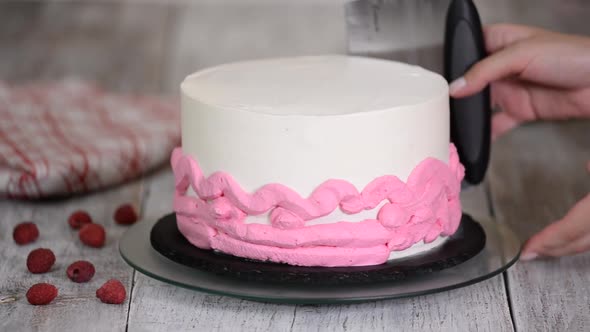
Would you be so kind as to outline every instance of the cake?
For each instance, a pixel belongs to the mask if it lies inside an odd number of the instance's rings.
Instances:
[[[449,137],[449,108],[448,85],[442,76],[419,67],[397,62],[355,56],[327,55],[256,60],[226,64],[200,71],[187,77],[181,85],[182,101],[181,121],[182,145],[174,150],[171,161],[175,177],[174,209],[179,230],[190,243],[201,249],[210,249],[243,258],[302,266],[358,266],[375,265],[426,252],[439,246],[458,229],[461,217],[460,191],[464,170]]]

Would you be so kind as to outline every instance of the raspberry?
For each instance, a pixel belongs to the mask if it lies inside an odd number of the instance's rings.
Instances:
[[[134,223],[137,221],[138,217],[134,207],[130,204],[124,204],[117,208],[113,216],[113,218],[117,224],[124,225],[129,225]]]
[[[76,261],[70,265],[67,269],[67,275],[69,279],[77,283],[82,283],[87,282],[94,276],[95,272],[94,265],[87,261]]]
[[[39,236],[39,231],[36,225],[32,222],[24,222],[19,224],[14,228],[13,235],[14,240],[17,244],[22,245],[30,243],[35,241]]]
[[[71,214],[69,218],[68,217],[68,222],[69,224],[72,229],[78,229],[87,224],[92,223],[92,220],[90,216],[87,212],[79,210]]]
[[[104,229],[101,225],[90,223],[92,224],[87,224],[82,227],[79,232],[79,238],[85,245],[96,248],[103,247],[105,243],[106,234]]]
[[[39,248],[30,252],[27,258],[27,267],[30,272],[36,274],[45,273],[49,271],[55,262],[56,258],[54,254],[50,249],[43,248]]]
[[[58,295],[58,291],[56,287],[50,284],[46,283],[38,283],[29,288],[26,294],[27,299],[30,304],[35,305],[44,305],[48,304]]]
[[[114,304],[120,304],[125,301],[126,293],[125,289],[122,283],[118,280],[114,279],[110,279],[104,284],[96,291],[96,295],[103,303]]]

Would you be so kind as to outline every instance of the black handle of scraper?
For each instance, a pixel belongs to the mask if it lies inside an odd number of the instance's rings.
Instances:
[[[466,170],[465,180],[472,184],[479,184],[483,179],[489,162],[490,146],[490,133],[491,111],[489,86],[481,92],[469,97],[450,100],[451,128],[451,141],[456,145],[460,159]],[[475,63],[484,58],[486,54],[481,22],[476,8],[471,0],[453,0],[449,7],[447,15],[444,51],[445,58],[444,62],[445,78],[450,82],[460,77]]]

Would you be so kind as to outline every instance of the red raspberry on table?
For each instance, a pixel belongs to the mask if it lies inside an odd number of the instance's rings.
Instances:
[[[56,287],[50,284],[46,283],[38,283],[29,288],[26,294],[26,297],[29,303],[33,305],[44,305],[49,304],[52,300],[56,298],[58,294],[58,291]]]
[[[22,245],[30,243],[35,241],[39,236],[39,231],[36,225],[32,222],[24,222],[19,224],[14,228],[13,235],[14,240],[17,244]]]
[[[92,247],[99,248],[104,246],[106,237],[106,233],[102,225],[91,223],[91,224],[87,224],[82,227],[79,232],[79,237],[82,242],[86,245]]]
[[[87,224],[92,223],[92,220],[90,216],[87,212],[79,210],[72,213],[68,219],[69,226],[73,229],[78,229]]]
[[[138,220],[138,216],[136,211],[134,207],[130,204],[123,204],[117,208],[113,216],[113,218],[117,224],[125,225],[129,225],[134,223]]]
[[[69,279],[75,282],[79,283],[83,283],[89,281],[94,276],[95,272],[95,268],[91,262],[85,261],[76,261],[68,267],[66,272]]]
[[[30,252],[27,258],[26,264],[28,269],[31,273],[38,274],[48,272],[56,261],[56,258],[54,254],[50,249],[43,248],[39,248]]]
[[[96,291],[96,295],[103,303],[114,304],[120,304],[124,302],[126,295],[126,291],[122,283],[118,280],[114,279],[110,279],[104,284]]]

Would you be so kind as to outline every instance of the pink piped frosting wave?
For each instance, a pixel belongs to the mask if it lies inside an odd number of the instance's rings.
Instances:
[[[208,177],[204,176],[196,160],[184,154],[180,147],[174,150],[171,160],[176,180],[174,204],[179,230],[194,245],[203,249],[214,249],[240,257],[305,266],[357,266],[381,264],[387,261],[391,252],[404,250],[418,242],[430,243],[440,236],[452,235],[457,229],[461,220],[460,187],[464,172],[455,147],[451,144],[448,164],[434,158],[427,158],[415,167],[405,183],[395,176],[387,175],[375,179],[359,192],[355,186],[344,180],[331,179],[323,183],[307,198],[301,197],[297,192],[281,184],[267,184],[253,193],[245,192],[229,173],[217,172]],[[341,221],[329,224],[306,225],[307,221],[328,215],[338,208],[349,215],[374,209],[384,201],[388,201],[378,211],[377,218],[356,222]],[[270,225],[244,222],[247,217],[269,213]],[[187,195],[189,186],[196,193],[196,197]]]

